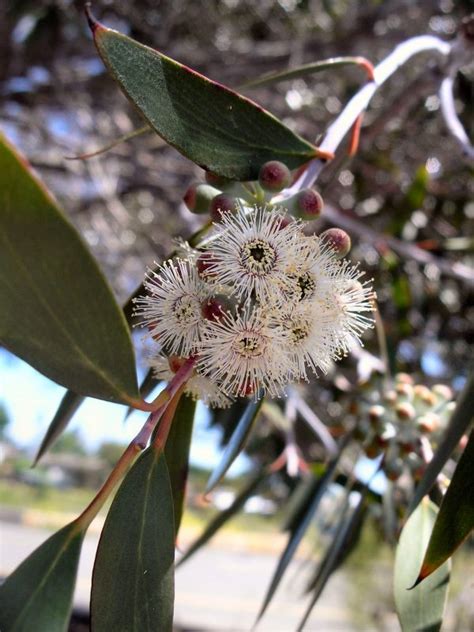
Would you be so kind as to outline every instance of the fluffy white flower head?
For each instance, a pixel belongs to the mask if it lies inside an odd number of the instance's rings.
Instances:
[[[247,395],[280,397],[291,382],[308,379],[308,373],[326,373],[335,361],[346,355],[354,344],[361,344],[362,333],[373,324],[372,316],[374,295],[369,282],[361,282],[362,272],[345,260],[341,261],[330,245],[319,237],[304,235],[301,221],[286,223],[281,212],[262,208],[251,209],[240,205],[234,214],[226,213],[221,223],[215,225],[215,232],[198,250],[188,249],[186,260],[177,259],[149,272],[145,284],[149,294],[136,300],[136,312],[167,354],[184,357],[197,356],[196,370],[186,387],[188,393],[210,405],[222,407],[229,405],[230,398]],[[172,375],[167,358],[152,361],[157,377],[168,380]]]
[[[314,374],[327,373],[331,365],[333,356],[331,335],[333,324],[329,312],[325,307],[314,301],[301,301],[297,304],[291,305],[286,308],[277,312],[276,317],[289,336],[284,350],[292,364],[294,379],[301,380],[308,380],[307,369],[311,370]]]
[[[215,282],[230,287],[238,299],[245,299],[253,293],[260,300],[264,300],[280,289],[289,285],[287,273],[297,253],[296,242],[299,235],[299,227],[297,222],[293,222],[286,226],[282,225],[283,216],[278,212],[262,208],[248,209],[240,204],[235,214],[225,213],[221,223],[216,224],[216,235],[206,246],[212,254],[213,259],[212,272]]]
[[[283,352],[287,339],[287,333],[279,326],[270,326],[261,309],[247,303],[244,308],[235,315],[229,312],[219,321],[209,322],[203,332],[203,338],[199,353],[200,361],[199,365],[205,375],[218,384],[225,393],[232,396],[240,396],[251,394],[257,396],[260,391],[267,392],[273,396],[280,396],[287,382],[291,367],[289,359]]]
[[[135,299],[135,315],[142,317],[140,323],[147,326],[151,336],[161,344],[169,353],[181,355],[188,355],[193,352],[200,339],[200,333],[204,320],[202,315],[201,306],[208,296],[208,290],[199,277],[196,268],[188,261],[178,259],[166,262],[155,271],[148,270],[144,285],[149,294]]]

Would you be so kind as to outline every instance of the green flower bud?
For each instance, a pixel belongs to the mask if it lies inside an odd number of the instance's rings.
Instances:
[[[428,412],[417,419],[417,425],[419,429],[422,433],[429,434],[436,432],[439,428],[441,424],[439,416],[437,414]]]
[[[384,467],[387,478],[392,481],[396,481],[403,473],[403,465],[404,467],[403,461],[400,457],[386,462]]]
[[[386,413],[386,411],[384,407],[380,405],[375,405],[370,408],[368,412],[369,420],[372,425],[377,425],[383,418]]]
[[[388,405],[392,406],[396,403],[397,399],[397,393],[393,390],[389,390],[391,391],[386,391],[383,396],[384,400]]]
[[[407,401],[412,401],[414,393],[414,388],[409,384],[404,382],[400,382],[396,384],[395,389],[397,396],[398,400]]]
[[[423,470],[425,465],[422,459],[419,455],[414,452],[410,452],[407,456],[406,463],[411,472],[415,474],[419,473],[422,468]]]
[[[211,202],[220,192],[219,190],[207,184],[199,184],[192,184],[187,190],[182,200],[190,211],[197,214],[207,213],[209,210]]]
[[[453,397],[453,393],[450,387],[447,386],[443,384],[437,384],[432,387],[432,392],[436,395],[442,400],[446,401],[450,401]]]
[[[425,408],[430,408],[436,404],[436,396],[429,388],[424,385],[416,385],[414,388],[414,399],[416,404],[420,405]]]
[[[414,384],[414,380],[413,380],[412,376],[407,373],[400,372],[395,375],[395,380],[396,382],[405,383],[412,385]]]

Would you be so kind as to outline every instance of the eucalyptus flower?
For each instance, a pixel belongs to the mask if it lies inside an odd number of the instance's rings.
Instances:
[[[149,269],[144,284],[148,294],[135,299],[135,315],[141,317],[140,323],[148,327],[150,336],[160,343],[170,354],[189,355],[195,348],[200,339],[200,332],[205,321],[201,307],[203,302],[208,298],[209,290],[199,277],[196,267],[190,261],[177,259],[163,263],[156,271]]]

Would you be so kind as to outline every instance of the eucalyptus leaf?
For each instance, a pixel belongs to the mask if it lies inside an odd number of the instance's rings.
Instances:
[[[73,391],[67,390],[63,397],[43,439],[37,453],[33,464],[36,465],[40,459],[47,451],[67,427],[69,423],[85,399],[82,395],[79,395]]]
[[[333,70],[345,66],[355,65],[364,69],[372,75],[373,69],[369,61],[361,57],[336,57],[303,65],[283,71],[269,74],[244,83],[240,88],[246,89],[264,86],[305,77],[327,70]]]
[[[248,499],[253,496],[269,475],[267,471],[260,471],[250,478],[248,482],[237,495],[229,507],[217,514],[208,524],[201,535],[191,544],[177,564],[177,567],[181,565],[210,540],[217,532],[221,528],[242,509]]]
[[[416,580],[437,514],[437,508],[429,499],[425,498],[409,518],[402,531],[396,552],[394,579],[394,593],[397,612],[403,632],[435,632],[440,630],[446,603],[450,574],[450,563],[446,562],[428,578],[413,589],[409,590]]]
[[[189,466],[189,457],[194,420],[196,408],[196,401],[187,395],[183,395],[175,412],[171,427],[166,444],[164,452],[168,468],[174,507],[174,518],[176,534],[178,533],[184,508],[185,495]]]
[[[171,632],[174,602],[174,555],[175,533],[173,513],[173,501],[165,458],[149,448],[137,460],[123,481],[115,497],[108,514],[99,543],[93,574],[91,605],[91,630],[95,632]]]
[[[291,169],[299,167],[315,157],[327,158],[331,157],[297,135],[271,114],[249,99],[179,63],[172,59],[122,34],[103,26],[87,13],[97,49],[111,75],[128,98],[158,135],[184,155],[203,168],[217,174],[236,180],[256,180],[262,164],[270,160],[281,160]]]
[[[263,398],[258,401],[250,401],[247,405],[228,443],[225,448],[220,460],[210,477],[206,487],[205,494],[208,494],[223,478],[235,459],[240,453],[244,447],[259,413],[263,400]]]
[[[438,475],[458,445],[462,437],[469,429],[472,424],[473,420],[474,382],[474,372],[471,372],[460,395],[448,425],[441,439],[433,457],[415,490],[414,497],[410,505],[410,509],[412,512],[421,500],[430,490],[436,481]]]
[[[308,490],[313,494],[310,496],[306,493],[302,495],[297,511],[293,511],[290,521],[291,529],[286,546],[279,559],[256,620],[257,622],[262,618],[272,599],[282,579],[285,572],[294,556],[299,545],[310,526],[323,496],[334,477],[342,453],[351,438],[348,434],[341,442],[339,446],[339,452],[331,461],[328,465],[325,471]],[[288,520],[285,526],[288,528]]]
[[[349,492],[345,502],[342,513],[339,518],[334,536],[320,563],[313,579],[310,584],[310,588],[312,596],[302,620],[297,628],[298,632],[302,631],[309,617],[324,589],[331,575],[349,555],[357,541],[362,525],[365,513],[366,504],[365,503],[366,493],[361,494],[357,500],[353,501]]]
[[[0,587],[0,631],[5,632],[65,632],[68,627],[80,553],[85,531],[73,522],[51,536],[24,561],[6,580]]]
[[[0,135],[0,305],[0,343],[45,375],[79,394],[92,396],[117,402],[135,404],[139,396],[135,372],[134,354],[126,322],[101,271],[77,232],[61,212],[54,200],[30,170],[25,161],[4,138]]]
[[[472,429],[468,443],[459,461],[450,484],[442,502],[429,543],[428,547],[417,582],[423,580],[443,564],[466,539],[474,528],[474,431]]]

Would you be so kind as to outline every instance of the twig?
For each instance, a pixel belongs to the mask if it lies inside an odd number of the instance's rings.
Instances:
[[[433,36],[426,35],[412,38],[398,45],[391,54],[374,68],[374,81],[367,84],[356,93],[333,123],[329,127],[326,134],[318,147],[325,152],[335,153],[337,149],[358,118],[367,108],[372,98],[378,89],[398,68],[404,64],[416,54],[427,51],[435,51],[446,57],[451,53],[451,44]],[[323,160],[317,159],[310,163],[307,169],[293,185],[281,194],[281,200],[301,190],[312,186],[327,163]]]
[[[300,414],[302,418],[318,437],[325,448],[329,456],[332,457],[336,454],[338,449],[336,443],[327,428],[324,424],[309,406],[303,398],[299,395],[295,389],[291,388],[289,392],[289,396],[288,401],[292,400],[297,410]]]
[[[439,94],[441,109],[445,122],[450,132],[458,142],[463,152],[470,160],[474,160],[474,146],[471,142],[460,120],[456,111],[454,96],[454,79],[451,75],[443,79],[440,87]]]
[[[376,247],[387,246],[392,250],[405,258],[414,260],[421,264],[427,265],[430,264],[435,266],[442,272],[447,275],[470,283],[474,283],[474,271],[468,266],[458,262],[451,262],[438,257],[427,251],[422,249],[411,243],[405,242],[391,236],[379,233],[370,227],[367,223],[363,223],[359,220],[349,216],[339,211],[334,207],[327,204],[324,210],[324,218],[334,224],[342,228],[351,234],[356,235],[364,241],[371,243]]]
[[[88,526],[96,516],[136,458],[145,448],[157,424],[166,412],[169,405],[174,406],[175,402],[174,398],[178,394],[193,372],[196,358],[191,357],[183,364],[166,387],[165,390],[168,396],[162,405],[150,414],[142,428],[132,440],[120,458],[104,483],[94,498],[76,520],[77,525],[83,528]]]

